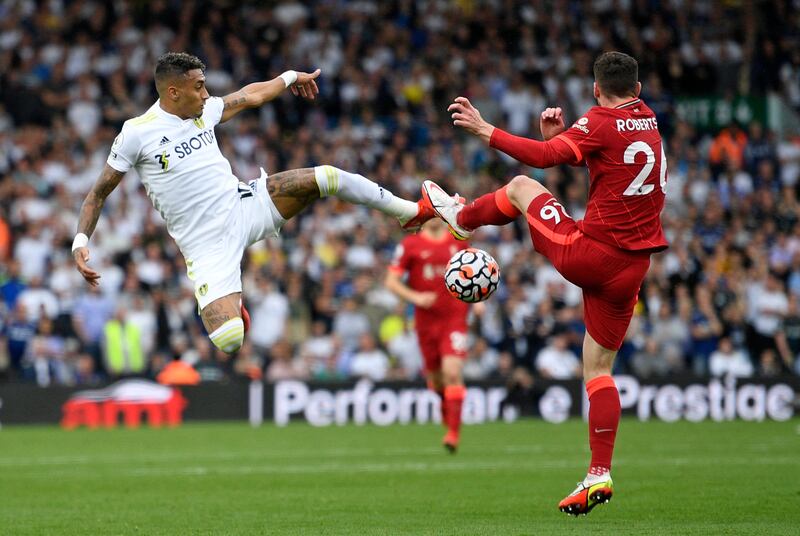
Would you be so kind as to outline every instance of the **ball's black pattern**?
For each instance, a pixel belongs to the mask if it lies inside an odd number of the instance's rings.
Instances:
[[[474,303],[486,300],[498,287],[500,274],[499,265],[491,255],[484,251],[476,248],[467,248],[456,253],[450,260],[445,272],[445,283],[449,291],[454,297],[469,303]]]

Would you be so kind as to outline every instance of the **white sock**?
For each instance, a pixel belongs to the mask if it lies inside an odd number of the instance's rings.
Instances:
[[[238,350],[242,346],[244,337],[244,325],[243,321],[239,316],[228,320],[208,336],[218,348],[227,353],[232,353]]]
[[[583,481],[585,486],[590,486],[600,482],[608,480],[610,477],[610,471],[606,471],[605,473],[599,475],[589,472]]]
[[[379,210],[384,213],[395,217],[405,222],[417,215],[418,209],[416,203],[396,197],[388,190],[359,174],[351,173],[329,165],[314,167],[316,181],[322,198],[333,195],[351,203],[363,205]]]

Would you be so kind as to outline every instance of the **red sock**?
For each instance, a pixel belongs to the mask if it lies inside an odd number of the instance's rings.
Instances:
[[[443,405],[446,409],[445,414],[445,421],[449,431],[450,432],[458,435],[460,430],[462,407],[466,392],[464,385],[445,386],[444,393],[444,398]]]
[[[506,186],[494,192],[483,195],[464,207],[457,215],[457,223],[461,226],[468,230],[472,230],[483,225],[504,225],[513,221],[520,215],[520,211],[508,199]]]
[[[610,470],[615,440],[621,413],[619,393],[611,375],[603,375],[586,382],[586,388],[590,403],[589,412],[589,441],[591,452],[591,460],[589,472],[595,474],[601,474]]]

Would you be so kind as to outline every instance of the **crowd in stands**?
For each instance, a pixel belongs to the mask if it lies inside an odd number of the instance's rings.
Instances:
[[[103,168],[111,143],[125,120],[143,113],[156,99],[152,71],[156,57],[168,50],[193,52],[205,62],[208,88],[221,96],[253,81],[269,79],[287,69],[322,70],[319,99],[309,104],[289,94],[216,128],[220,147],[242,181],[259,177],[259,165],[272,172],[327,163],[362,174],[415,201],[422,181],[430,176],[469,199],[494,189],[520,172],[535,177],[557,193],[570,215],[579,220],[586,208],[586,168],[527,169],[455,129],[445,109],[456,95],[468,96],[489,122],[520,135],[538,138],[538,113],[548,106],[561,105],[569,123],[592,105],[592,61],[601,50],[620,49],[638,58],[644,99],[657,114],[670,166],[663,222],[672,247],[654,257],[616,370],[648,377],[688,373],[743,376],[800,373],[800,144],[755,121],[706,132],[678,117],[676,99],[686,95],[776,95],[800,112],[800,17],[791,2],[625,1],[353,1],[281,2],[267,9],[257,3],[0,0],[0,378],[80,386],[134,373],[155,377],[174,359],[193,365],[202,381],[223,381],[238,377],[329,379],[417,379],[421,365],[410,309],[382,286],[383,275],[402,234],[396,223],[378,213],[326,198],[287,224],[279,237],[252,246],[243,262],[244,299],[253,320],[244,348],[232,358],[216,350],[205,335],[183,259],[132,171],[108,200],[90,246],[92,265],[103,275],[99,288],[89,287],[75,270],[70,251],[81,203]],[[524,221],[513,226],[483,228],[472,243],[493,253],[502,267],[502,288],[472,318],[470,353],[464,368],[467,380],[510,378],[524,368],[539,377],[579,378],[583,331],[581,293],[532,250]]]

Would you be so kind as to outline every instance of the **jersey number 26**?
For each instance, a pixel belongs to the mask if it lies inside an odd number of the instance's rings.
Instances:
[[[652,192],[655,188],[655,184],[644,184],[649,177],[655,165],[655,155],[653,150],[650,145],[643,141],[635,141],[628,146],[624,152],[623,161],[626,164],[635,164],[635,156],[639,153],[644,153],[646,157],[645,162],[641,170],[623,193],[626,196],[646,195]],[[667,163],[665,153],[662,142],[661,149],[660,181],[659,182],[662,192],[666,194],[667,170]]]

